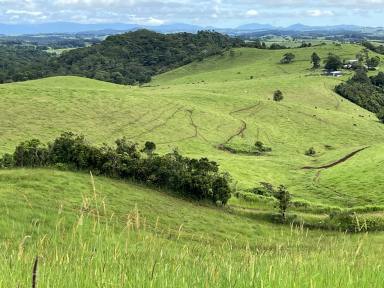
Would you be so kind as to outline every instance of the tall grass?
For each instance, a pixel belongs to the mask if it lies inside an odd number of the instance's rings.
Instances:
[[[256,243],[231,240],[222,240],[212,241],[202,236],[183,232],[183,219],[178,226],[160,226],[157,221],[150,224],[140,213],[140,207],[137,206],[125,215],[119,215],[107,206],[103,196],[96,189],[95,181],[91,174],[91,190],[83,192],[82,202],[73,213],[73,218],[66,217],[61,210],[57,210],[57,220],[53,229],[49,232],[41,232],[38,227],[32,235],[21,237],[19,233],[11,233],[0,241],[0,287],[30,287],[33,264],[38,254],[39,263],[37,287],[382,287],[384,277],[380,253],[382,246],[367,234],[355,236],[340,234],[333,238],[326,234],[314,237],[310,232],[300,227],[281,230],[280,241],[276,241],[270,236]],[[221,229],[213,226],[212,229]]]

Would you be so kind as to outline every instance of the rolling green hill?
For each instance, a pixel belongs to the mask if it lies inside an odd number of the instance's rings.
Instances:
[[[383,161],[384,127],[373,114],[347,101],[333,92],[333,87],[350,76],[330,78],[310,69],[309,57],[314,50],[323,58],[331,52],[351,60],[362,47],[355,45],[325,46],[289,50],[296,55],[296,61],[288,65],[278,64],[284,52],[243,48],[188,65],[158,76],[151,82],[142,86],[123,86],[77,77],[57,77],[18,83],[0,85],[0,152],[11,152],[19,142],[31,138],[48,141],[67,130],[85,134],[92,143],[110,143],[123,136],[140,143],[150,140],[157,144],[159,154],[176,148],[190,157],[207,157],[218,162],[223,170],[231,174],[238,192],[247,196],[246,189],[258,186],[260,181],[286,185],[296,201],[304,205],[291,208],[291,212],[311,224],[322,222],[327,216],[324,211],[350,208],[381,219],[384,203],[380,170]],[[383,233],[353,235],[291,226],[272,224],[273,203],[261,198],[249,199],[232,197],[228,207],[221,208],[202,203],[195,203],[138,185],[98,177],[94,179],[85,174],[50,170],[21,170],[0,170],[1,220],[0,261],[10,265],[0,265],[0,281],[0,287],[28,286],[31,276],[31,269],[35,256],[39,254],[39,282],[42,287],[301,287],[380,287],[383,281],[380,255]],[[257,141],[261,141],[273,150],[262,156],[235,154],[218,149],[223,144],[235,150],[248,150]],[[276,88],[283,92],[284,100],[278,103],[271,100]],[[315,157],[306,156],[304,151],[313,146],[317,152]],[[322,166],[330,166],[326,169],[311,169]]]
[[[381,270],[382,235],[351,235],[339,233],[325,233],[269,224],[262,214],[242,214],[189,202],[172,197],[163,192],[148,189],[141,186],[114,181],[100,177],[95,179],[86,174],[34,169],[0,171],[1,219],[0,261],[6,265],[0,265],[0,287],[30,287],[33,262],[38,255],[38,287],[227,287],[235,285],[241,287],[257,286],[270,287],[330,287],[340,282],[340,287],[380,287],[384,279]]]
[[[238,181],[238,189],[252,188],[262,181],[287,185],[296,198],[343,207],[372,204],[381,205],[380,190],[381,180],[377,179],[370,188],[375,197],[365,194],[365,183],[357,181],[363,176],[357,172],[347,178],[353,185],[332,182],[341,168],[329,170],[326,174],[334,174],[327,183],[322,176],[315,180],[317,171],[300,169],[305,166],[320,166],[337,160],[357,149],[368,146],[373,146],[361,153],[361,159],[373,149],[379,149],[384,139],[383,127],[372,114],[336,95],[331,89],[341,80],[322,76],[318,73],[308,69],[310,65],[308,60],[314,48],[292,50],[296,55],[296,61],[289,65],[278,64],[283,52],[252,49],[237,49],[234,56],[219,56],[183,67],[157,77],[150,85],[139,87],[121,86],[75,77],[60,77],[0,86],[1,101],[1,133],[3,140],[0,144],[2,152],[9,152],[17,142],[36,136],[44,140],[50,140],[61,132],[68,130],[82,133],[95,143],[111,142],[119,137],[124,136],[141,143],[147,140],[157,142],[161,152],[167,152],[176,147],[183,153],[196,157],[204,155],[216,161]],[[230,139],[227,145],[240,149],[249,149],[257,139],[272,147],[272,152],[265,156],[234,155],[216,148],[225,142]],[[352,45],[337,46],[329,45],[315,48],[322,57],[331,51],[349,60],[362,48]],[[270,100],[275,89],[281,89],[286,97],[283,102],[277,103]],[[318,153],[316,157],[305,156],[304,151],[313,146]],[[356,201],[350,201],[357,194],[361,194]]]

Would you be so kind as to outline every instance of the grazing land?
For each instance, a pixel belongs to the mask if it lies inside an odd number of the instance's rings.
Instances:
[[[31,138],[51,141],[62,132],[71,131],[84,134],[93,144],[110,144],[123,136],[142,145],[149,140],[157,144],[157,153],[166,153],[176,149],[184,155],[195,158],[206,157],[219,163],[222,170],[231,173],[234,192],[226,207],[217,207],[207,203],[197,203],[178,197],[167,191],[161,191],[133,183],[92,176],[85,172],[77,173],[52,169],[22,169],[0,170],[1,220],[0,262],[9,263],[0,267],[0,287],[26,287],[30,283],[33,262],[38,255],[38,279],[40,287],[322,287],[380,287],[384,280],[380,255],[384,235],[380,232],[350,234],[325,228],[325,221],[332,212],[354,211],[367,221],[360,226],[383,223],[384,199],[381,169],[384,159],[384,127],[374,114],[348,101],[334,92],[334,87],[352,76],[353,71],[347,71],[339,78],[323,76],[321,69],[311,70],[311,54],[315,51],[323,60],[331,52],[345,59],[353,59],[364,47],[354,44],[328,44],[316,47],[289,49],[296,57],[292,64],[279,64],[286,51],[240,48],[187,65],[157,76],[149,83],[139,86],[124,86],[78,77],[55,77],[31,81],[0,85],[0,153],[10,153],[18,143]],[[289,209],[289,215],[298,220],[292,226],[273,223],[276,200],[249,193],[262,182],[285,185],[292,194],[295,205]],[[259,140],[273,150],[259,155],[248,155],[219,149],[224,144],[235,151],[248,150]],[[273,93],[278,89],[284,93],[284,99],[279,102],[273,101]],[[312,147],[316,150],[315,156],[307,156],[305,152]]]

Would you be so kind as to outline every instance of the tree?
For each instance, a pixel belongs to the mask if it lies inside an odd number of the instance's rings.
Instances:
[[[317,69],[321,67],[320,66],[321,59],[317,53],[316,52],[312,52],[314,53],[311,56],[311,62],[313,65],[313,69]]]
[[[377,118],[381,121],[380,122],[384,124],[384,108],[381,108],[379,112],[376,113]]]
[[[314,147],[310,147],[305,153],[306,156],[315,156],[316,155],[316,151],[315,151]]]
[[[367,73],[363,67],[361,67],[356,70],[354,75],[351,79],[351,81],[356,83],[371,84],[371,81],[367,74]]]
[[[282,185],[281,184],[278,188],[278,189],[275,194],[275,197],[278,201],[279,214],[280,214],[282,222],[285,222],[286,220],[286,212],[290,205],[291,199],[292,198],[286,187]]]
[[[282,101],[284,97],[282,91],[278,90],[276,90],[273,95],[273,100],[277,102],[278,102]]]
[[[337,55],[330,53],[326,59],[325,60],[325,69],[334,71],[340,69],[343,65],[343,63],[340,57]]]
[[[368,67],[369,68],[375,68],[379,66],[380,62],[380,58],[377,56],[370,58],[367,59],[366,64]]]
[[[289,52],[289,53],[284,54],[283,58],[280,61],[281,64],[287,64],[292,63],[295,58],[295,55],[293,53]]]
[[[384,72],[379,72],[378,75],[371,77],[371,80],[373,84],[379,87],[384,88]]]
[[[148,141],[145,144],[143,150],[142,148],[142,152],[146,153],[148,157],[151,157],[156,149],[156,144],[152,142]]]

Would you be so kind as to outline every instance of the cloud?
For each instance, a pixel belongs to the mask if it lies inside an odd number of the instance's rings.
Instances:
[[[17,15],[19,22],[41,21],[44,17],[45,22],[53,21],[110,22],[121,22],[126,23],[133,22],[150,23],[154,25],[167,22],[183,22],[204,25],[227,26],[236,26],[236,24],[244,24],[252,18],[256,18],[260,21],[276,24],[291,24],[295,22],[303,22],[309,24],[322,24],[321,18],[334,16],[332,21],[360,24],[364,25],[369,21],[380,25],[382,16],[384,12],[384,0],[353,0],[345,1],[323,0],[205,0],[0,0],[0,22],[12,22]]]
[[[16,10],[10,9],[5,12],[6,14],[21,15],[36,16],[40,16],[44,13],[43,12],[39,11],[34,11],[20,10]]]
[[[311,16],[312,17],[330,16],[334,16],[334,12],[326,10],[326,11],[321,10],[317,9],[314,10],[309,10],[307,11],[307,15]]]
[[[249,10],[244,14],[248,17],[255,17],[259,15],[259,12],[257,10],[251,9]]]

